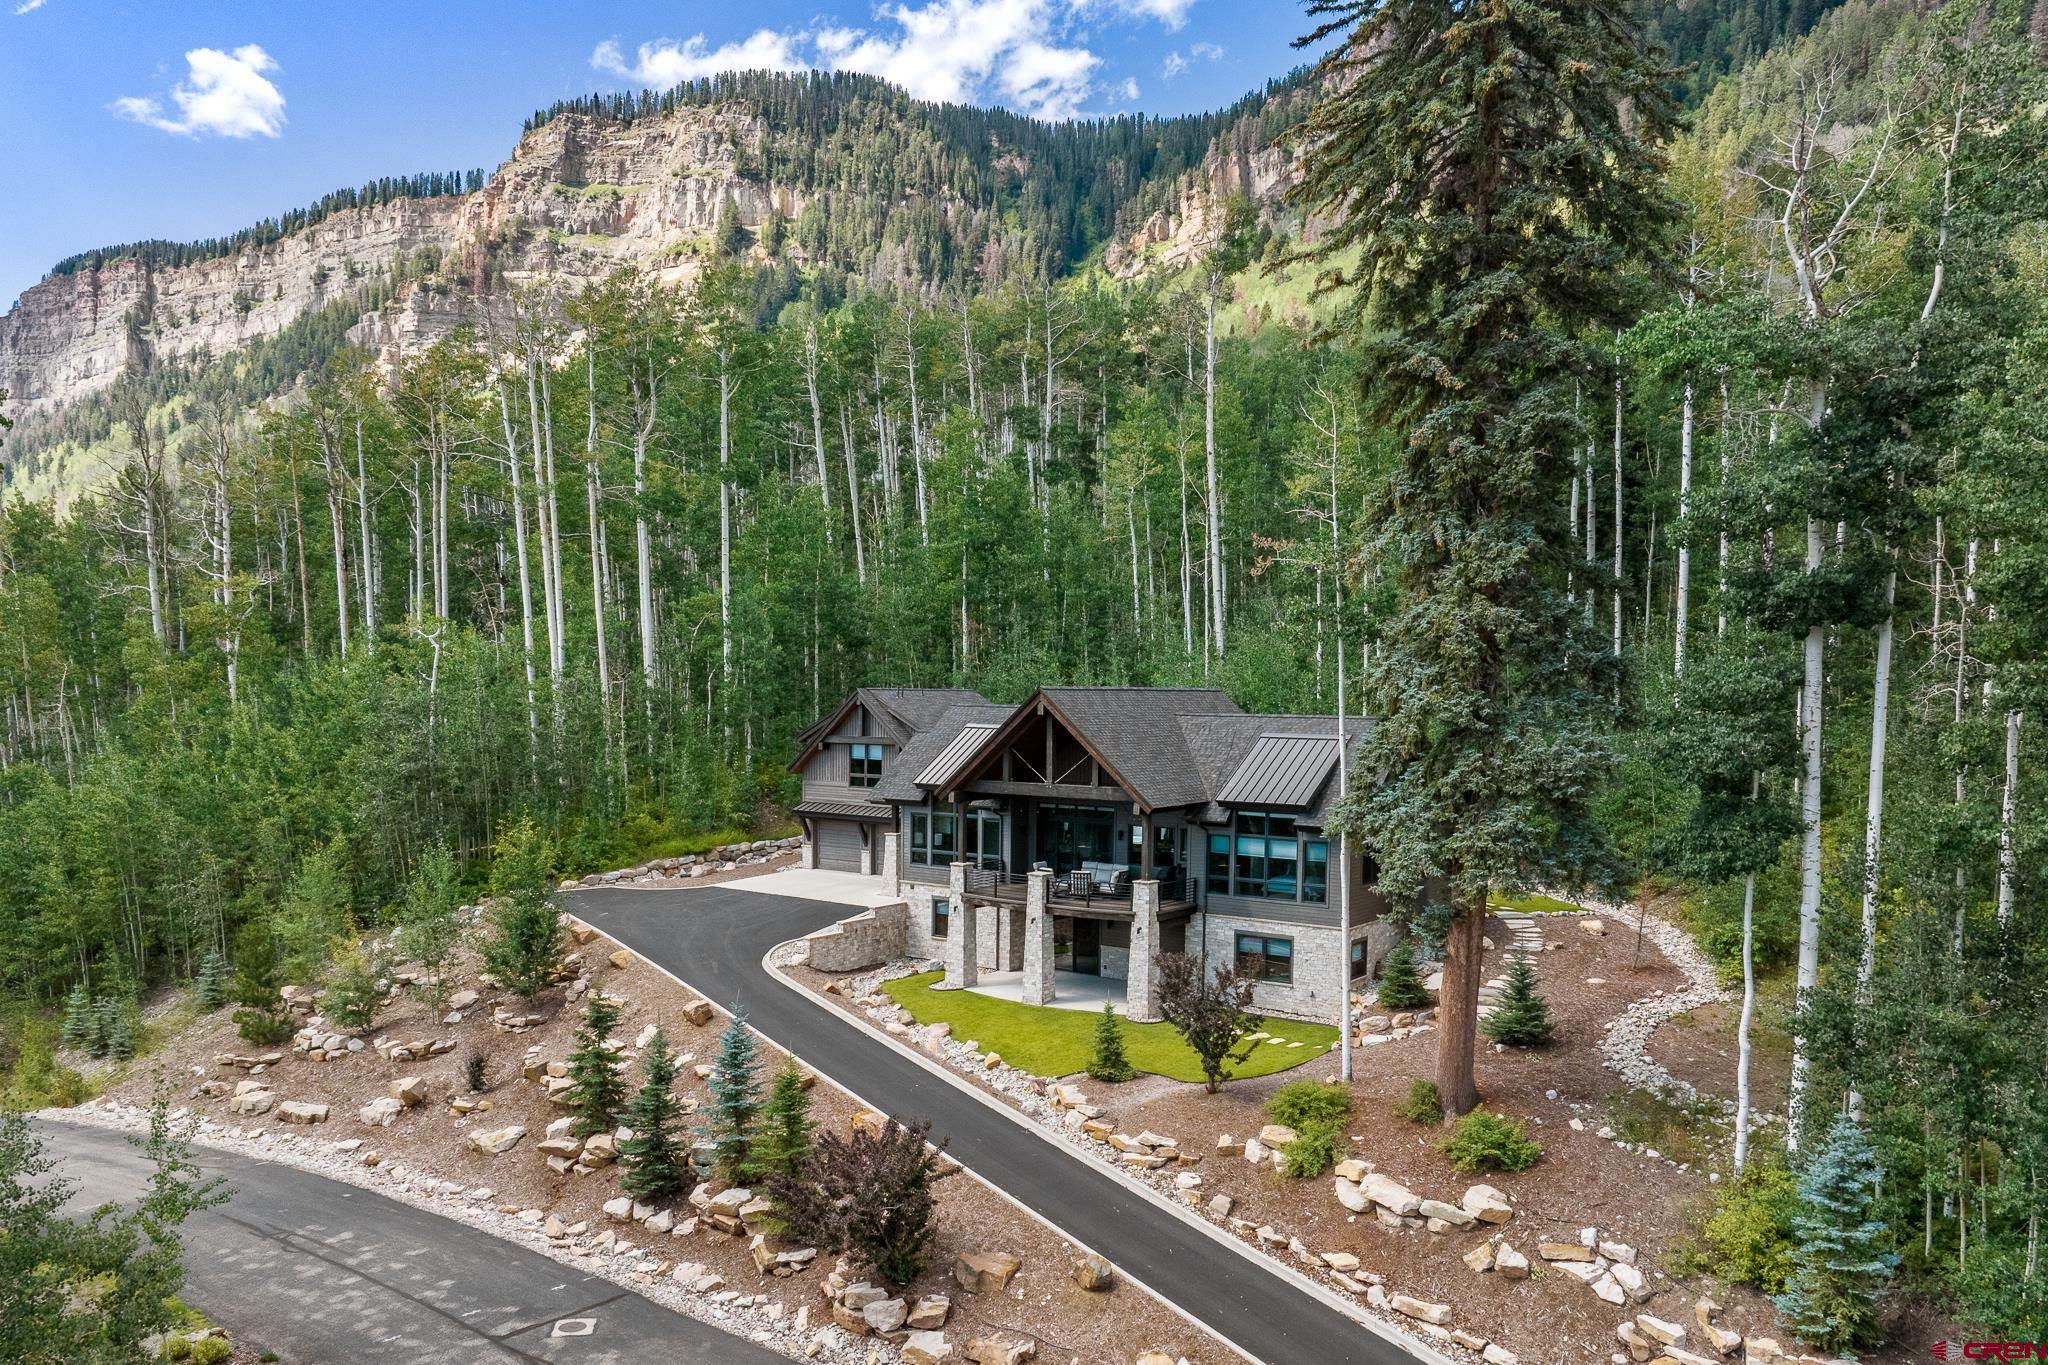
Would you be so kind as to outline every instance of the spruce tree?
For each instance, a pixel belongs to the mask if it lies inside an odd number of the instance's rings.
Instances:
[[[201,1009],[209,1012],[219,1009],[227,1003],[230,997],[230,974],[226,958],[217,948],[208,952],[201,962],[195,981],[195,1000]]]
[[[795,1059],[791,1057],[777,1073],[761,1113],[754,1157],[754,1175],[794,1175],[808,1151],[817,1125],[810,1119],[810,1098],[803,1082],[803,1073]]]
[[[1793,1267],[1785,1290],[1773,1300],[1803,1340],[1832,1354],[1876,1344],[1879,1338],[1876,1304],[1900,1259],[1885,1248],[1889,1233],[1877,1206],[1878,1171],[1876,1158],[1860,1126],[1846,1112],[1838,1117],[1824,1144],[1812,1154],[1799,1178],[1797,1209],[1793,1215]]]
[[[79,981],[67,995],[60,1031],[60,1040],[66,1047],[89,1048],[96,1033],[97,1016],[95,1003],[86,982]]]
[[[1382,973],[1376,996],[1377,1004],[1388,1009],[1409,1010],[1428,1005],[1429,998],[1418,971],[1412,946],[1405,940],[1392,946],[1382,964]]]
[[[100,1002],[104,1008],[105,1027],[99,1050],[101,1054],[115,1060],[127,1060],[134,1057],[137,1047],[131,1011],[126,1002],[107,997]]]
[[[1106,999],[1094,1033],[1092,1053],[1086,1068],[1087,1074],[1095,1080],[1111,1083],[1120,1083],[1132,1079],[1137,1073],[1125,1054],[1120,1025],[1112,1004]]]
[[[1536,975],[1532,957],[1524,953],[1511,953],[1504,989],[1494,1011],[1483,1023],[1485,1034],[1494,1042],[1515,1047],[1534,1047],[1546,1045],[1553,1041],[1553,1032],[1546,1002],[1536,990]]]
[[[679,1068],[664,1033],[658,1028],[642,1059],[643,1083],[625,1110],[625,1123],[634,1135],[619,1144],[623,1191],[637,1200],[650,1203],[686,1195],[695,1183],[690,1166],[687,1137],[681,1125],[683,1108],[672,1092]]]
[[[1561,503],[1584,432],[1574,405],[1575,386],[1607,370],[1593,341],[1628,320],[1626,292],[1615,284],[1640,261],[1662,256],[1675,218],[1660,142],[1672,122],[1669,68],[1642,48],[1625,0],[1587,0],[1569,5],[1446,5],[1425,0],[1311,0],[1318,27],[1303,44],[1335,42],[1317,68],[1321,91],[1302,138],[1308,153],[1296,198],[1331,221],[1312,252],[1343,304],[1332,328],[1359,338],[1369,418],[1406,436],[1371,508],[1372,560],[1385,565],[1399,605],[1384,615],[1365,690],[1385,707],[1365,738],[1358,770],[1384,776],[1352,789],[1334,824],[1377,853],[1381,888],[1401,903],[1441,885],[1449,899],[1436,1080],[1447,1111],[1462,1115],[1479,1102],[1473,1075],[1482,931],[1490,887],[1503,884],[1582,884],[1612,867],[1607,838],[1589,803],[1614,766],[1605,732],[1620,683],[1618,661],[1566,596],[1571,534]]]
[[[758,1046],[741,1013],[734,1016],[721,1037],[718,1054],[707,1082],[710,1098],[703,1111],[707,1121],[698,1128],[699,1136],[711,1145],[713,1167],[721,1180],[741,1179],[751,1170],[756,1139],[756,1120],[760,1107],[757,1078]]]
[[[571,1131],[580,1138],[613,1129],[626,1099],[626,1087],[618,1068],[614,1051],[607,1045],[620,1017],[618,1007],[599,990],[589,992],[584,1015],[575,1035],[574,1046],[567,1063],[572,1085],[568,1092],[569,1106],[576,1116]]]
[[[88,1041],[88,1050],[96,1057],[112,1056],[117,1032],[122,1028],[123,1011],[116,997],[103,995],[95,998],[93,1025]]]

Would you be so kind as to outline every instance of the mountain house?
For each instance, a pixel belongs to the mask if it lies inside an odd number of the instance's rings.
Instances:
[[[1098,1002],[1105,982],[1123,984],[1125,1014],[1136,1020],[1158,1019],[1156,957],[1183,952],[1236,967],[1256,981],[1256,1007],[1271,1014],[1333,1019],[1346,982],[1367,978],[1392,939],[1372,858],[1325,831],[1337,794],[1337,727],[1333,716],[1248,714],[1217,689],[1045,686],[1018,706],[1003,706],[965,689],[862,688],[802,734],[794,767],[801,775],[805,866],[867,875],[907,905],[907,952],[947,962],[946,986],[971,987],[1036,1004]],[[1345,724],[1353,755],[1372,721],[1358,716]],[[1339,895],[1349,883],[1350,943],[1341,941]]]

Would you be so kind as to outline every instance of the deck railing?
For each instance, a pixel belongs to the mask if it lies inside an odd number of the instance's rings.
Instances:
[[[1054,874],[1050,888],[1051,901],[1060,904],[1128,904],[1133,897],[1132,879],[1121,879],[1106,886],[1081,873]],[[1029,873],[1013,872],[998,868],[974,867],[966,871],[966,890],[971,894],[988,898],[1004,904],[1023,904],[1026,898]],[[1192,902],[1191,888],[1188,874],[1177,872],[1158,878],[1160,902]]]

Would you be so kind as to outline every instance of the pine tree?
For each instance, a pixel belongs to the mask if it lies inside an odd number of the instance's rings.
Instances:
[[[761,1113],[752,1175],[794,1175],[808,1151],[817,1125],[810,1119],[810,1100],[802,1071],[795,1059],[790,1057],[776,1075]]]
[[[740,221],[736,203],[729,192],[722,202],[714,233],[713,248],[715,256],[721,260],[736,260],[745,250],[749,239],[746,230]]]
[[[1106,1000],[1094,1033],[1092,1054],[1086,1068],[1087,1074],[1095,1080],[1111,1083],[1120,1083],[1132,1079],[1137,1073],[1125,1054],[1119,1021],[1112,1005]]]
[[[96,1033],[97,1016],[95,1003],[86,982],[79,981],[67,995],[60,1031],[60,1040],[66,1047],[89,1048]]]
[[[124,1001],[109,997],[101,1001],[105,1023],[99,1050],[101,1054],[115,1060],[129,1060],[135,1055],[137,1048],[130,1009]]]
[[[1624,0],[1586,0],[1570,5],[1444,5],[1425,0],[1311,0],[1319,27],[1303,44],[1337,40],[1317,69],[1322,88],[1303,139],[1308,151],[1297,198],[1332,221],[1313,251],[1344,300],[1337,327],[1360,337],[1370,417],[1407,437],[1372,506],[1373,558],[1387,566],[1399,606],[1379,615],[1381,636],[1365,684],[1386,710],[1366,737],[1359,770],[1383,775],[1343,801],[1334,826],[1376,850],[1382,890],[1404,901],[1440,884],[1449,892],[1436,1080],[1447,1111],[1462,1115],[1479,1102],[1473,1075],[1483,920],[1493,885],[1585,881],[1611,867],[1607,836],[1589,801],[1613,767],[1607,741],[1619,666],[1568,600],[1569,529],[1559,504],[1582,435],[1573,387],[1604,364],[1589,338],[1627,321],[1625,290],[1589,286],[1663,254],[1677,210],[1663,185],[1671,71],[1643,48]]]
[[[681,1125],[683,1109],[672,1092],[679,1068],[664,1033],[658,1028],[642,1059],[643,1083],[625,1111],[625,1124],[634,1135],[619,1144],[623,1172],[620,1187],[637,1201],[650,1202],[667,1200],[687,1194],[696,1183],[690,1167],[687,1137]]]
[[[549,892],[555,859],[555,849],[529,817],[505,832],[494,850],[492,888],[502,898],[491,913],[492,935],[483,948],[486,965],[499,984],[530,1000],[553,980],[562,950],[560,919]]]
[[[1428,1004],[1429,998],[1418,971],[1412,946],[1407,941],[1400,941],[1391,948],[1382,964],[1382,973],[1376,996],[1377,1003],[1384,1008],[1406,1010],[1419,1008]]]
[[[1860,1126],[1846,1112],[1838,1117],[1824,1144],[1814,1152],[1800,1176],[1798,1210],[1793,1214],[1793,1268],[1785,1291],[1773,1299],[1803,1340],[1833,1354],[1875,1344],[1879,1338],[1876,1302],[1900,1261],[1898,1256],[1884,1249],[1889,1233],[1876,1204],[1879,1175],[1876,1158]]]
[[[1546,1002],[1536,989],[1536,976],[1533,959],[1528,953],[1511,953],[1505,987],[1494,1011],[1483,1023],[1485,1034],[1494,1042],[1515,1047],[1534,1047],[1546,1045],[1553,1041],[1553,1032]]]
[[[371,1026],[382,997],[377,966],[357,942],[342,950],[334,978],[322,997],[322,1008],[329,1020],[339,1028],[349,1032],[363,1032]]]
[[[626,1099],[626,1089],[613,1049],[607,1045],[619,1019],[619,1009],[602,991],[592,990],[586,998],[586,1010],[574,1038],[574,1046],[566,1064],[572,1085],[568,1092],[569,1107],[576,1116],[571,1131],[580,1138],[613,1129]]]
[[[699,1127],[699,1136],[711,1145],[713,1166],[720,1179],[731,1180],[741,1178],[751,1169],[757,1136],[756,1121],[760,1106],[757,1078],[758,1046],[741,1013],[734,1016],[721,1037],[719,1051],[707,1083],[711,1098],[704,1111],[708,1121]]]
[[[93,1026],[88,1041],[88,1049],[95,1057],[112,1056],[117,1033],[123,1028],[123,1011],[120,1003],[114,996],[104,995],[95,998]]]
[[[217,949],[213,949],[202,960],[195,981],[195,1000],[201,1009],[209,1012],[219,1009],[227,1003],[230,997],[230,972],[225,956]]]

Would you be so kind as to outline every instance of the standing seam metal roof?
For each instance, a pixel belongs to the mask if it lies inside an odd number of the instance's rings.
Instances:
[[[1306,810],[1323,786],[1336,762],[1337,750],[1334,734],[1320,736],[1264,733],[1215,799],[1222,805]]]

